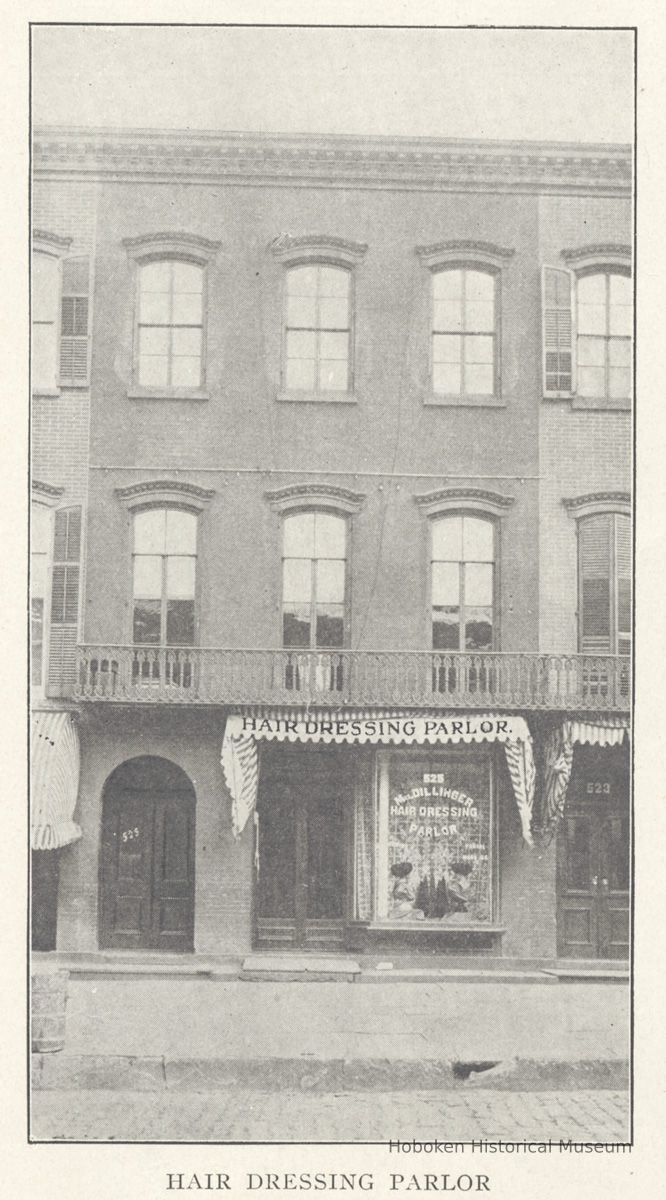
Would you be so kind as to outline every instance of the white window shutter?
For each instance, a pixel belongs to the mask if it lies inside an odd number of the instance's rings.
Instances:
[[[82,386],[89,382],[89,279],[90,263],[88,257],[78,257],[64,260],[62,267],[62,281],[59,382],[61,386]]]
[[[575,277],[572,271],[558,267],[544,266],[542,272],[542,351],[543,395],[551,398],[568,397],[575,393],[575,362],[574,295]]]

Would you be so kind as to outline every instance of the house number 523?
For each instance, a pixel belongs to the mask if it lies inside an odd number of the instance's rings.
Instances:
[[[123,843],[135,839],[140,835],[140,830],[137,826],[133,828],[128,830],[124,830],[121,835]]]

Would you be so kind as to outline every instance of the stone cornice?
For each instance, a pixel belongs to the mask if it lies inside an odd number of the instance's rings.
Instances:
[[[631,148],[624,145],[453,140],[352,136],[271,135],[215,132],[46,127],[35,130],[33,160],[36,177],[181,182],[231,182],[241,185],[273,184],[327,187],[399,187],[406,190],[584,193],[630,196],[632,184]]]
[[[504,248],[488,242],[475,240],[453,240],[426,246],[416,246],[415,252],[425,266],[433,269],[451,262],[467,260],[493,267],[498,269],[515,254],[515,250],[510,248]]]
[[[569,267],[577,271],[581,271],[588,268],[616,266],[622,268],[626,271],[631,268],[632,256],[632,248],[629,244],[609,243],[605,244],[592,244],[574,248],[561,250],[561,257]]]
[[[354,266],[363,258],[368,248],[368,244],[344,239],[340,237],[321,234],[308,234],[300,236],[293,236],[287,233],[280,233],[270,244],[270,248],[277,260],[287,264],[305,261],[327,259],[349,266]]]
[[[313,483],[311,484],[292,485],[275,490],[266,492],[264,496],[274,510],[283,512],[308,507],[326,507],[340,510],[352,515],[359,511],[366,498],[364,493],[358,493],[342,487],[323,483]]]
[[[145,480],[135,484],[114,489],[117,497],[127,508],[134,509],[149,506],[172,505],[190,509],[199,513],[215,493],[214,489],[207,489],[184,481],[159,479],[157,480]]]
[[[414,500],[425,515],[434,516],[455,510],[465,509],[471,511],[476,511],[496,516],[500,516],[515,503],[515,497],[485,489],[470,487],[452,487],[415,495]]]
[[[202,236],[180,231],[150,233],[123,239],[122,243],[130,258],[138,259],[178,254],[194,259],[198,262],[205,263],[213,257],[220,247],[220,242],[210,240]]]

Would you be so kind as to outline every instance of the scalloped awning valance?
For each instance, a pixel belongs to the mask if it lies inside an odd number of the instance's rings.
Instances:
[[[74,822],[73,817],[78,795],[80,758],[78,732],[74,721],[68,712],[33,712],[31,723],[31,846],[33,850],[53,850],[74,842],[82,836],[81,828]]]

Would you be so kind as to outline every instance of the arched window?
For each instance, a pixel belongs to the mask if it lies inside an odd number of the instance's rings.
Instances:
[[[350,389],[351,351],[351,277],[348,268],[312,262],[288,268],[286,279],[286,305],[283,386],[286,390],[312,393],[347,393]]]
[[[458,397],[491,396],[495,394],[497,370],[496,281],[495,273],[469,267],[453,266],[435,272],[432,277],[432,385],[434,393]]]
[[[628,514],[616,512],[601,512],[579,518],[578,526],[579,572],[579,642],[582,653],[628,655],[631,649],[631,519]]]
[[[197,543],[197,518],[195,514],[176,508],[148,508],[133,513],[133,639],[136,645],[191,646],[195,639],[195,598]]]
[[[609,270],[589,272],[578,277],[576,288],[577,348],[577,393],[582,397],[592,398],[629,399],[631,395],[631,345],[633,322],[633,301],[632,282],[628,275]]]
[[[137,383],[142,388],[198,389],[202,384],[203,312],[203,268],[200,264],[176,259],[164,259],[143,263],[139,268],[139,302],[137,344]]]
[[[496,531],[494,521],[467,514],[452,514],[432,521],[431,600],[433,649],[447,651],[491,651],[496,643],[495,583]]]
[[[283,645],[287,648],[341,648],[345,642],[346,564],[346,518],[327,512],[300,512],[285,516],[283,523],[282,582],[282,627]]]

